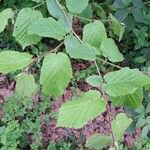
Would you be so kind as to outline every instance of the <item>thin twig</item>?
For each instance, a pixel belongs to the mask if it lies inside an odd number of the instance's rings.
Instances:
[[[79,42],[83,44],[83,42],[80,38],[75,32],[72,28],[72,32],[79,41]]]
[[[70,27],[71,26],[73,25],[71,24],[69,19],[67,13],[58,1],[59,0],[55,0],[58,5],[63,13]]]
[[[121,69],[123,68],[119,66],[109,62],[97,57],[97,59],[104,63],[105,64],[107,64],[119,69]]]
[[[146,2],[142,3],[145,5],[150,4],[150,1]]]
[[[68,13],[78,18],[85,20],[89,22],[93,22],[97,20],[101,21],[102,22],[112,22],[114,20],[108,19],[92,19],[84,17],[78,15],[73,13]]]
[[[38,57],[32,59],[32,61],[28,66],[23,69],[23,72],[28,72],[29,68],[31,67],[33,63],[40,61],[42,58],[46,56],[50,53],[52,53],[58,51],[58,50],[64,43],[65,42],[61,42],[59,45],[50,51],[47,52]]]
[[[42,57],[40,58],[44,57],[50,53],[55,52],[57,52],[60,47],[64,44],[64,41],[62,42],[56,47],[50,51],[47,52],[39,57]]]
[[[73,25],[71,24],[68,16],[66,11],[65,11],[61,5],[58,1],[59,0],[55,0],[58,5],[62,11],[64,15],[65,16],[67,21],[70,27],[71,26]],[[72,30],[71,32],[76,36],[76,38],[81,42],[79,43],[83,43],[79,36],[77,35],[73,29]]]
[[[32,7],[34,9],[35,9],[45,4],[45,0],[42,1],[38,4],[37,5]]]
[[[100,70],[96,61],[94,61],[94,63],[96,67],[98,74],[103,81],[104,84],[104,80],[100,72]]]
[[[115,136],[112,129],[111,118],[111,114],[110,109],[109,100],[106,93],[105,92],[101,86],[99,88],[100,92],[101,90],[102,96],[107,103],[106,109],[108,113],[108,117],[109,121],[108,119],[109,123],[111,132],[112,142],[112,147],[115,148],[115,142],[116,144]],[[103,79],[103,83],[105,83],[105,82],[100,72],[100,70],[96,61],[94,61],[97,71],[99,75],[99,77]]]

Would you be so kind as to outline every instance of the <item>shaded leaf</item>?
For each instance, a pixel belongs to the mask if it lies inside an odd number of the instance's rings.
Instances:
[[[110,17],[112,21],[112,26],[111,26],[114,32],[114,34],[118,35],[119,37],[119,41],[121,41],[123,34],[125,30],[125,24],[124,24],[120,22],[111,14],[110,13]]]
[[[87,9],[84,9],[82,13],[81,13],[77,15],[84,18],[91,19],[92,18],[93,12],[92,5],[90,4],[85,8]],[[83,22],[87,23],[90,22],[85,19],[80,18],[82,21]]]
[[[128,16],[129,12],[129,10],[127,9],[121,9],[123,10],[119,10],[114,14],[115,18],[116,18],[121,22]]]
[[[124,8],[128,6],[131,2],[133,0],[115,0],[113,4],[114,7],[117,8]]]
[[[1,126],[0,129],[0,137],[5,131],[6,126],[5,128],[5,126]]]
[[[142,131],[141,138],[148,138],[147,133],[148,135],[149,130],[148,126],[144,126],[143,130]]]
[[[132,14],[134,18],[135,21],[138,22],[145,23],[144,15],[142,9],[134,8],[132,10]]]
[[[132,0],[133,5],[138,8],[142,8],[143,6],[143,1],[141,0]]]
[[[42,0],[31,0],[38,3],[42,2]]]
[[[124,21],[125,25],[126,25],[126,29],[128,29],[128,31],[132,31],[134,29],[135,23],[134,19],[132,15],[128,15]]]
[[[138,89],[138,90],[131,94],[123,95],[125,96],[113,97],[111,99],[112,103],[116,106],[125,106],[129,107],[134,108],[140,107],[142,105],[143,97],[143,91],[142,89]]]
[[[150,116],[146,117],[146,124],[149,125],[150,123]]]
[[[85,93],[83,94],[79,97],[74,97],[73,100],[66,103],[62,105],[59,111],[58,120],[57,126],[60,127],[78,128],[80,128],[84,126],[88,121],[93,119],[95,118],[99,115],[105,110],[106,104],[104,100],[102,98],[99,91],[93,90],[92,92],[92,90]]]
[[[145,126],[146,122],[147,121],[143,118],[139,118],[136,124],[136,128],[141,128]]]

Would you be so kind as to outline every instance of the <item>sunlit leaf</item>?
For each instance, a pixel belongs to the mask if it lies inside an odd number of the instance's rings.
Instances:
[[[76,128],[80,128],[84,126],[88,121],[93,119],[99,115],[105,110],[106,104],[102,97],[101,96],[99,91],[88,91],[88,92],[83,94],[79,97],[74,97],[73,100],[70,101],[62,105],[59,111],[58,120],[57,126],[62,127]]]
[[[36,83],[35,85],[35,80],[33,76],[33,75],[25,73],[20,73],[22,74],[17,75],[16,80],[16,91],[20,96],[24,98],[24,97],[28,97],[32,96],[35,92],[37,88]]]
[[[42,18],[42,15],[40,11],[34,10],[30,8],[25,8],[23,9],[19,12],[17,17],[16,19],[13,35],[18,42],[22,45],[23,49],[27,46],[35,44],[39,41],[40,41],[41,38],[39,36],[32,34],[32,35],[28,33],[28,31],[32,23],[36,21],[41,18]]]
[[[51,95],[56,97],[62,95],[64,90],[68,85],[72,76],[72,70],[70,61],[67,55],[63,53],[59,52],[61,53],[55,54],[54,53],[47,55],[44,59],[43,64],[41,70],[40,82],[42,85],[42,90],[45,95]]]
[[[18,70],[20,70],[27,66],[32,62],[32,58],[33,56],[27,53],[25,53],[14,51],[2,51],[4,52],[0,52],[0,72],[2,73],[6,73]]]
[[[8,23],[8,19],[9,19],[13,17],[13,13],[12,9],[8,8],[6,9],[1,12],[0,13],[0,32],[2,32],[5,28]]]

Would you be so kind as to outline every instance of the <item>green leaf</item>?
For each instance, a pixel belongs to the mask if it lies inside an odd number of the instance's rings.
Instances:
[[[115,120],[112,121],[112,130],[115,135],[115,138],[118,142],[122,140],[123,138],[123,136],[126,130],[132,122],[132,119],[129,118],[125,115],[127,114],[121,113],[117,115],[115,119]]]
[[[115,18],[118,18],[116,19],[120,21],[120,22],[124,21],[124,19],[128,16],[129,12],[129,10],[127,9],[121,9],[123,10],[119,10],[114,14]]]
[[[138,56],[140,57],[136,57],[134,60],[135,63],[142,64],[146,62],[148,60],[144,57],[146,56]]]
[[[73,16],[70,14],[66,12],[65,16],[63,13],[63,15],[59,17],[58,21],[62,26],[63,24],[63,26],[68,34],[69,33],[72,31],[72,22]]]
[[[57,127],[61,127],[78,128],[80,128],[84,126],[89,120],[91,120],[95,118],[99,115],[105,110],[106,104],[104,100],[102,98],[99,92],[95,90],[92,91],[92,90],[85,93],[79,97],[74,97],[73,100],[66,103],[62,105],[59,111]]]
[[[62,17],[63,11],[60,7],[56,1],[57,0],[46,0],[47,7],[50,14],[51,15],[54,17],[58,19],[61,15]]]
[[[107,19],[106,11],[104,10],[105,8],[100,4],[102,3],[94,3],[94,8],[95,6],[94,10],[95,10],[98,17],[100,17],[100,18],[105,20],[106,19]]]
[[[145,126],[146,122],[145,118],[139,118],[136,124],[136,128],[141,128]]]
[[[4,134],[6,126],[5,128],[5,126],[1,126],[0,129],[0,136]]]
[[[114,7],[117,8],[124,8],[128,6],[132,0],[115,0],[113,4]]]
[[[148,126],[145,126],[142,131],[141,138],[147,138],[148,139],[147,133],[148,134],[149,133],[149,129]]]
[[[16,80],[16,91],[20,96],[24,98],[25,97],[31,97],[36,91],[37,87],[35,83],[35,79],[34,79],[33,75],[25,73],[20,73],[22,74],[17,75]]]
[[[96,60],[96,55],[98,54],[98,50],[90,45],[86,43],[81,43],[76,37],[72,36],[68,36],[65,40],[66,51],[70,56],[72,58],[78,59],[82,59],[91,61]]]
[[[132,0],[133,5],[138,8],[142,8],[143,6],[143,1],[141,0]]]
[[[27,53],[23,53],[15,51],[4,51],[0,53],[0,72],[2,73],[6,73],[14,71],[23,69],[24,68],[29,65],[32,61],[32,58],[33,56]]]
[[[101,150],[107,147],[108,145],[109,147],[112,143],[112,138],[111,137],[106,135],[95,134],[93,135],[87,139],[86,143],[86,147],[90,148],[91,149]]]
[[[70,32],[72,28],[72,15],[71,15],[66,12],[66,16],[64,13],[62,9],[60,8],[59,3],[59,1],[57,4],[56,0],[46,0],[47,4],[47,7],[50,14],[54,17],[58,19],[58,23],[59,21],[60,23],[61,24],[65,27],[67,32]],[[69,22],[68,20],[67,18],[69,18]]]
[[[43,64],[41,70],[40,82],[42,85],[42,90],[45,95],[59,96],[63,94],[64,89],[68,86],[69,83],[71,78],[72,78],[72,70],[70,61],[67,55],[63,53],[59,52],[61,53],[56,54],[52,53],[48,55],[44,58]]]
[[[13,13],[12,9],[8,8],[6,9],[1,12],[0,13],[0,32],[2,32],[5,28],[8,23],[8,19],[9,19],[13,17]]]
[[[29,29],[32,24],[33,23],[39,19],[43,17],[40,11],[34,10],[33,10],[30,8],[25,8],[21,10],[18,14],[16,21],[14,30],[13,35],[20,44],[22,45],[23,49],[27,46],[34,44],[35,44],[39,41],[40,41],[41,38],[39,36],[32,34],[34,35],[30,35],[28,32]]]
[[[42,2],[42,0],[31,0],[38,3]]]
[[[85,42],[91,45],[99,48],[102,41],[102,39],[107,37],[106,30],[102,22],[97,20],[84,26],[83,33],[83,42]]]
[[[149,125],[150,123],[150,116],[146,117],[146,124]]]
[[[142,9],[134,8],[132,10],[132,14],[136,22],[146,23],[145,22],[144,15]]]
[[[86,80],[87,83],[94,87],[99,87],[102,82],[102,80],[100,76],[96,75],[91,75],[93,76],[88,77]]]
[[[125,7],[129,6],[129,4],[130,4],[132,0],[121,0],[123,4]]]
[[[150,102],[149,102],[146,107],[146,108],[145,112],[148,113],[150,113]]]
[[[81,0],[83,1],[79,0],[66,0],[66,5],[69,11],[69,12],[74,13],[81,13],[85,8],[86,10],[87,5],[88,7],[89,0]]]
[[[114,105],[118,107],[121,106],[125,106],[133,108],[137,108],[141,106],[142,105],[143,97],[143,90],[141,89],[139,89],[132,94],[128,94],[123,96],[115,97],[111,97],[111,100]]]
[[[58,40],[62,40],[66,34],[65,29],[59,22],[54,19],[50,17],[51,18],[43,18],[36,21],[30,26],[29,33],[32,34],[37,34],[35,35],[41,36],[53,38]]]
[[[122,59],[124,59],[122,54],[120,53],[118,48],[115,43],[113,39],[109,38],[104,38],[102,41],[100,48],[101,51],[103,56],[105,57],[109,57],[107,58],[112,62],[119,62],[124,60]]]
[[[125,30],[125,24],[124,24],[120,22],[111,14],[110,13],[110,17],[112,21],[112,26],[111,26],[114,32],[114,34],[118,35],[119,37],[119,41],[121,41],[123,34]]]
[[[93,14],[93,12],[92,5],[90,4],[85,8],[87,9],[84,9],[82,13],[81,13],[77,15],[84,18],[80,18],[82,22],[87,23],[90,21],[88,20],[87,19],[91,19]],[[85,18],[86,18],[86,19],[82,19]]]
[[[135,21],[132,15],[130,15],[132,14],[128,15],[124,21],[124,22],[126,26],[126,28],[128,32],[133,30],[135,26]]]
[[[145,75],[137,69],[134,69],[124,68],[117,71],[111,72],[106,74],[104,77],[106,83],[103,87],[105,91],[108,95],[113,96],[115,97],[129,94],[133,94],[134,92],[140,88],[141,88],[146,85],[150,84],[150,78]]]

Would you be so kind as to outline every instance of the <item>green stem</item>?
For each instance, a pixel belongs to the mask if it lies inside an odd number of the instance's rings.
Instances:
[[[72,32],[79,41],[82,45],[83,43],[83,42],[80,38],[75,32],[72,28]]]
[[[78,14],[70,13],[72,15],[78,18],[85,20],[89,22],[95,22],[93,21],[98,20],[104,22],[112,22],[114,20],[108,19],[93,19],[87,18],[80,16],[76,15]]]
[[[150,4],[150,1],[143,3],[145,5]]]
[[[108,64],[109,65],[119,69],[121,69],[123,68],[110,62],[104,60],[98,57],[96,58],[105,64]]]
[[[31,8],[35,9],[43,5],[42,1],[41,3],[40,3],[33,7]]]

